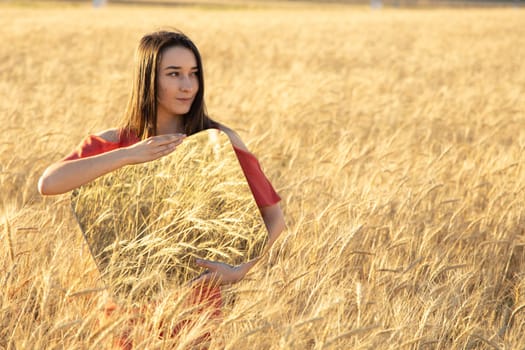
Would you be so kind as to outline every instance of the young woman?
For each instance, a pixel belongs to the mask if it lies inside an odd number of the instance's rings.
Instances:
[[[44,195],[60,194],[74,189],[122,166],[151,161],[174,152],[185,137],[209,128],[217,128],[228,134],[269,233],[268,245],[273,244],[285,226],[282,212],[279,203],[280,199],[263,173],[257,160],[247,149],[237,134],[232,130],[208,117],[204,101],[204,83],[201,57],[195,45],[187,36],[180,32],[159,31],[144,36],[141,40],[136,53],[136,63],[132,88],[123,123],[120,127],[108,130],[86,137],[76,150],[64,159],[52,164],[45,170],[38,183],[39,192]],[[197,285],[213,286],[239,282],[255,263],[255,260],[235,266],[212,261],[201,260],[196,263],[208,270],[193,283]],[[200,300],[209,299],[220,300],[220,289],[211,286],[207,297],[196,298]]]

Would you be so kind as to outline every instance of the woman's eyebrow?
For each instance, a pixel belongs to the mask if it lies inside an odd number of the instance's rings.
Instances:
[[[173,69],[178,70],[176,69],[181,69],[184,67],[178,66],[168,66],[164,68],[164,70]],[[194,67],[192,67],[191,70],[198,70],[198,67],[196,66]]]

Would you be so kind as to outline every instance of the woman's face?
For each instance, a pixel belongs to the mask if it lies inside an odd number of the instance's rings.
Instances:
[[[192,51],[182,46],[175,46],[165,49],[162,54],[160,65],[157,77],[157,117],[170,117],[183,115],[189,112],[192,104],[199,88],[198,75],[199,73],[196,58]]]

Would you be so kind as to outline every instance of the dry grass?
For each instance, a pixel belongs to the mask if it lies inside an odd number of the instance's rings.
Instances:
[[[94,327],[104,301],[94,265],[69,210],[69,196],[41,199],[36,192],[36,180],[47,164],[67,154],[86,134],[115,125],[124,108],[129,88],[133,50],[141,34],[161,26],[177,26],[195,39],[204,57],[208,107],[212,115],[237,130],[260,160],[283,199],[288,228],[268,258],[244,280],[224,293],[229,301],[223,321],[216,327],[211,348],[248,349],[521,349],[525,343],[525,237],[525,178],[524,157],[525,137],[524,60],[525,15],[522,10],[388,10],[376,12],[363,8],[238,9],[226,12],[216,8],[139,9],[114,6],[99,11],[84,6],[30,8],[1,5],[0,117],[5,129],[1,141],[0,314],[0,349],[100,348],[125,319]],[[174,322],[182,316],[180,303],[167,302],[134,330],[144,349],[170,347],[148,331],[166,317]],[[186,334],[180,341],[190,341],[197,334]]]

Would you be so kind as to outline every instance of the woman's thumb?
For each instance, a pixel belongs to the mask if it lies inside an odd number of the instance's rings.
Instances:
[[[208,268],[209,269],[213,269],[214,266],[212,262],[207,260],[201,259],[196,259],[196,264],[202,267]]]

